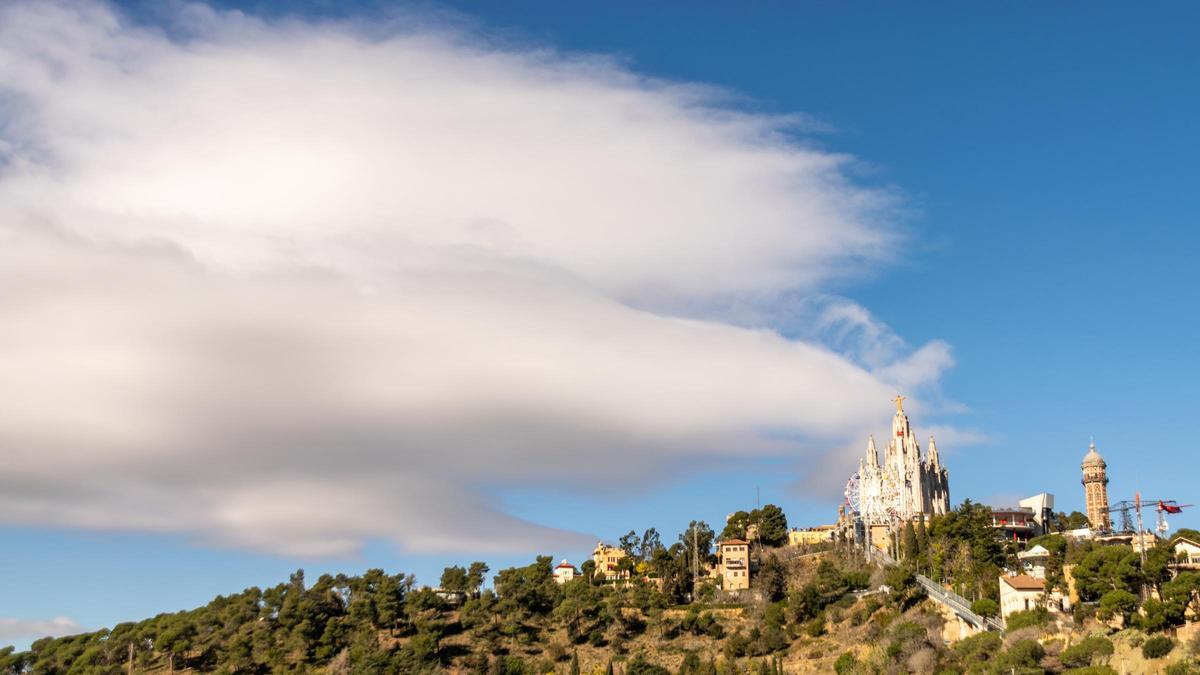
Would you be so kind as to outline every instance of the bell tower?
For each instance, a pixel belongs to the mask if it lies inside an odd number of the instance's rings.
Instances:
[[[1106,472],[1106,463],[1096,449],[1093,441],[1081,464],[1082,472],[1082,483],[1084,487],[1086,511],[1093,530],[1104,532],[1112,531],[1109,510],[1107,491],[1108,478]]]

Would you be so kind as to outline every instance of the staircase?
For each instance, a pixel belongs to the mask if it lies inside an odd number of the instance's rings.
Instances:
[[[925,591],[929,598],[949,608],[964,621],[973,627],[980,630],[992,630],[1003,632],[1005,627],[998,619],[979,615],[971,611],[969,602],[964,598],[948,590],[924,575],[916,574],[915,577],[918,583]],[[871,552],[870,556],[884,566],[893,566],[897,563],[887,552],[875,550]]]
[[[927,593],[928,597],[942,604],[950,609],[967,623],[980,630],[994,630],[1003,632],[1004,626],[996,619],[979,615],[971,611],[969,602],[964,598],[944,588],[939,584],[921,574],[915,575],[917,581]]]

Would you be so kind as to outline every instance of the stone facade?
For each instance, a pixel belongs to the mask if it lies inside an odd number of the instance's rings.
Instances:
[[[609,582],[613,581],[629,579],[629,570],[618,570],[619,561],[627,555],[623,549],[598,542],[593,554],[593,561],[595,565],[595,577]]]
[[[1107,490],[1108,479],[1106,472],[1106,463],[1096,450],[1094,442],[1089,445],[1089,449],[1081,465],[1087,515],[1093,530],[1097,532],[1108,532],[1112,531],[1110,516],[1108,511],[1109,505]]]
[[[748,541],[733,539],[718,542],[717,548],[718,554],[717,570],[722,582],[722,589],[728,591],[736,591],[745,590],[750,587],[750,569],[749,546]]]
[[[864,494],[891,494],[892,488],[899,491],[892,508],[895,512],[894,516],[902,520],[910,520],[920,517],[927,518],[932,515],[944,514],[951,511],[947,469],[941,465],[937,447],[931,435],[927,455],[922,457],[922,452],[909,421],[902,407],[903,397],[896,396],[897,410],[893,419],[891,440],[885,449],[881,463],[873,436],[869,437],[865,458],[860,461],[859,473],[861,489]]]

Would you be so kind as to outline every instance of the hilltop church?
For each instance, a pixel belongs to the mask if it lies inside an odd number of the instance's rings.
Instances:
[[[898,395],[895,400],[896,412],[893,418],[892,433],[881,462],[873,436],[869,437],[865,458],[860,461],[859,474],[860,488],[863,494],[888,495],[886,507],[890,516],[903,521],[943,514],[950,512],[950,503],[947,468],[942,466],[934,438],[930,437],[927,456],[922,457],[922,452],[903,408],[904,397]]]

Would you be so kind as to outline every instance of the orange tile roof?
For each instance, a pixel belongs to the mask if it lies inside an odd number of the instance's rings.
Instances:
[[[1021,573],[1021,575],[1001,577],[1013,590],[1026,591],[1036,590],[1039,591],[1044,590],[1045,584],[1044,580],[1027,575]]]
[[[748,545],[749,542],[743,540],[737,539],[732,539],[720,542],[719,542],[718,546],[735,545]]]

